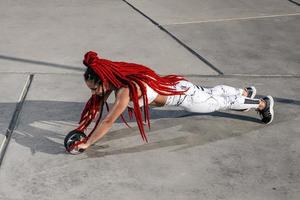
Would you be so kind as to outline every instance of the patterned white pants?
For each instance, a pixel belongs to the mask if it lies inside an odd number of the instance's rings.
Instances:
[[[243,110],[251,108],[258,108],[259,103],[259,99],[252,99],[242,96],[244,89],[236,88],[224,85],[219,85],[212,88],[206,88],[195,85],[193,83],[186,81],[180,81],[176,86],[176,90],[180,91],[185,90],[189,88],[184,95],[179,95],[169,96],[167,99],[166,105],[179,106],[190,112],[204,113],[208,113],[220,110]]]

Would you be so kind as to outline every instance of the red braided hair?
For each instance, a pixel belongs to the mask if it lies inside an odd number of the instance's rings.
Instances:
[[[84,57],[83,64],[90,68],[98,75],[104,86],[104,87],[109,88],[109,84],[111,84],[116,88],[129,87],[130,98],[134,105],[133,109],[128,108],[130,119],[133,111],[142,137],[144,141],[148,142],[144,129],[142,115],[138,99],[139,99],[136,84],[138,85],[141,91],[143,100],[144,119],[150,129],[150,122],[147,92],[144,83],[148,85],[160,95],[178,95],[183,94],[184,91],[176,91],[174,87],[180,80],[185,80],[182,76],[170,75],[161,77],[148,67],[134,63],[116,62],[100,58],[99,58],[95,52],[89,50]],[[104,102],[100,105],[101,99],[102,98],[96,95],[92,95],[81,114],[80,125],[77,129],[83,131],[88,126],[98,113],[100,114],[95,126],[96,127],[100,120],[102,114]],[[121,116],[122,120],[127,124],[122,115]],[[95,129],[94,128],[88,137],[90,136]],[[107,108],[109,107],[105,101]]]

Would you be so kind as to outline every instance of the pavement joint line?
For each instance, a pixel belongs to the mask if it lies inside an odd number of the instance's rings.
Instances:
[[[0,55],[0,59],[1,59],[14,62],[18,62],[27,63],[35,65],[40,65],[52,67],[59,68],[61,68],[69,70],[81,71],[81,69],[75,66],[71,66],[67,65],[54,63],[42,61],[28,59],[24,58],[12,57],[13,56]]]
[[[240,77],[251,77],[256,78],[254,77],[261,78],[300,78],[300,74],[298,75],[267,75],[251,74],[232,74],[216,75],[196,75],[190,74],[186,74],[181,76],[190,77],[210,77],[223,78]]]
[[[260,19],[271,18],[279,17],[292,16],[299,16],[300,14],[300,13],[292,13],[290,14],[274,15],[270,15],[255,17],[248,17],[236,18],[220,19],[210,20],[196,21],[184,22],[178,23],[174,23],[162,24],[163,26],[180,25],[191,24],[202,23],[219,22],[233,21],[244,20]]]
[[[279,75],[273,74],[268,75],[254,74],[228,74],[228,76],[239,76],[243,77],[247,76],[252,77],[276,77],[274,78],[279,77],[285,77],[289,78],[288,77],[298,78],[300,77],[300,73],[299,75],[297,74],[283,75],[277,74]]]
[[[221,75],[225,74],[222,71],[216,67],[203,57],[187,45],[170,32],[161,25],[152,19],[137,8],[126,0],[121,0],[124,2],[137,12],[143,16],[156,26],[163,31],[181,45],[191,53],[203,62],[208,66],[214,71]]]
[[[13,115],[9,124],[9,126],[6,132],[5,138],[4,139],[1,145],[0,152],[0,167],[1,165],[3,160],[9,143],[13,132],[16,126],[17,120],[18,122],[19,115],[21,111],[25,100],[30,87],[34,76],[34,74],[29,74],[24,86],[15,108]]]
[[[230,77],[249,77],[274,78],[300,78],[300,74],[285,74],[287,75],[281,74],[272,74],[268,75],[264,74],[265,75],[257,74],[230,74],[214,75],[196,74],[176,74],[178,75],[186,77],[218,77],[220,78],[225,77],[223,78]],[[32,75],[30,74],[37,75],[70,75],[74,76],[83,75],[80,73],[64,73],[46,72],[38,72],[34,73],[24,72],[0,72],[0,76],[2,74],[13,74]],[[168,74],[159,74],[160,76],[164,76]]]
[[[37,75],[49,75],[47,74],[52,75],[83,75],[84,71],[81,72],[83,73],[79,73],[78,71],[78,73],[66,72],[60,72],[62,73],[58,72],[0,72],[0,75],[4,74],[8,74],[23,75],[32,75],[30,74]]]

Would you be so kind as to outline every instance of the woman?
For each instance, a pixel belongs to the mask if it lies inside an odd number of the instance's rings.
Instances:
[[[143,116],[145,122],[150,128],[149,109],[149,105],[154,106],[179,106],[190,112],[204,113],[208,113],[220,110],[236,110],[247,111],[252,108],[257,110],[261,116],[262,122],[268,124],[272,122],[274,115],[273,107],[274,103],[273,97],[269,96],[260,99],[254,99],[256,92],[255,87],[248,87],[244,89],[240,89],[222,85],[211,88],[206,88],[195,85],[188,81],[183,76],[171,75],[162,77],[158,75],[152,70],[147,67],[138,64],[121,62],[115,62],[108,60],[99,58],[95,52],[91,51],[85,54],[83,63],[87,68],[84,76],[87,87],[91,90],[92,96],[86,105],[81,115],[80,126],[76,129],[83,132],[98,114],[98,119],[94,128],[87,138],[80,142],[76,143],[76,149],[85,149],[99,140],[108,132],[117,118],[121,116],[126,125],[122,114],[127,107],[130,118],[134,114],[142,137],[144,141],[148,142],[144,129]],[[104,119],[100,122],[104,105],[107,99],[113,91],[115,95],[115,102]]]

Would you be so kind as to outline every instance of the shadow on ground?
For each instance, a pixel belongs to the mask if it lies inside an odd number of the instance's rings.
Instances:
[[[134,121],[130,123],[133,127],[128,129],[119,119],[116,123],[117,130],[112,129],[101,141],[101,145],[96,144],[86,151],[87,157],[100,157],[119,154],[140,152],[168,147],[174,146],[178,146],[177,150],[188,148],[225,139],[232,137],[240,136],[249,132],[262,129],[267,126],[260,123],[258,115],[253,110],[247,113],[241,112],[218,112],[207,114],[202,114],[190,113],[180,110],[161,110],[155,108],[151,110],[151,130],[146,130],[150,139],[149,143],[140,142],[131,144],[126,147],[117,149],[111,148],[110,143],[134,137],[139,137],[139,131]],[[63,143],[64,138],[67,133],[75,128],[81,111],[84,106],[84,103],[50,101],[26,101],[20,117],[18,125],[13,133],[12,138],[15,142],[30,149],[31,153],[41,152],[49,154],[65,154]],[[294,109],[300,105],[298,100],[279,98],[275,98],[276,102],[276,111],[277,115],[273,124],[284,122],[294,118],[299,114],[299,109]],[[6,107],[11,106],[9,103],[1,103],[0,107]],[[177,127],[175,132],[183,133],[179,136],[174,133],[174,127]],[[175,136],[170,138],[170,134]],[[232,127],[235,127],[233,131]]]

